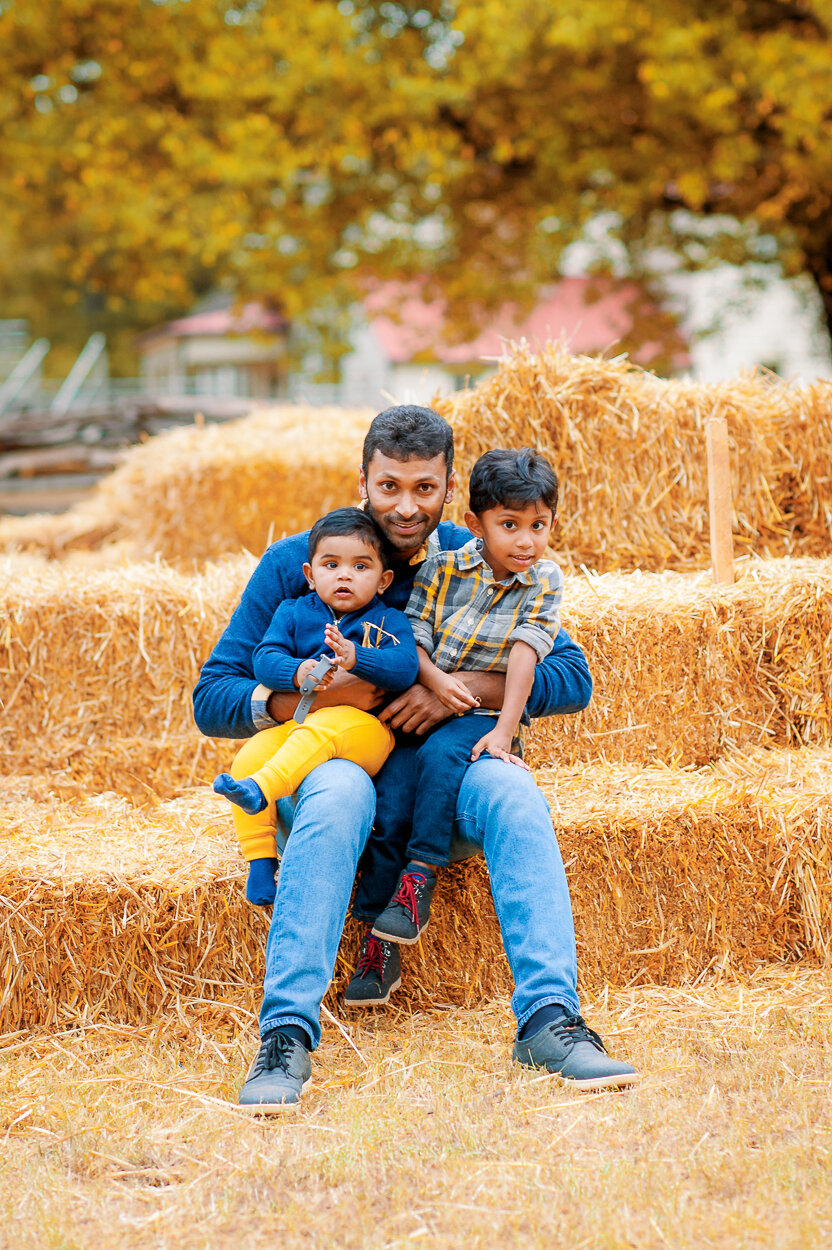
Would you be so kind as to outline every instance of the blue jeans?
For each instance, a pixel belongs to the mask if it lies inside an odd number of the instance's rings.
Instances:
[[[267,948],[263,1004],[260,1015],[261,1034],[284,1023],[298,1024],[310,1034],[314,1047],[320,1040],[320,1004],[331,980],[356,869],[374,820],[376,797],[372,781],[355,763],[334,760],[315,768],[292,798],[278,802],[278,847],[284,846]],[[553,1002],[578,1012],[576,952],[571,906],[563,865],[546,801],[528,773],[511,764],[489,758],[479,761],[467,771],[458,798],[452,859],[480,849],[485,855],[497,917],[515,986],[511,1004],[520,1028],[536,1009]],[[406,796],[412,782],[415,750],[396,749],[379,775],[379,801],[395,801],[397,777]]]

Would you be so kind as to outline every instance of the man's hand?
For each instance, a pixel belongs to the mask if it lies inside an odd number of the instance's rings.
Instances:
[[[343,636],[336,624],[326,624],[325,629],[325,642],[331,649],[339,668],[348,671],[355,667],[357,657],[355,644]]]
[[[374,711],[384,699],[386,693],[378,687],[339,669],[332,671],[328,688],[318,694],[315,701],[315,709],[332,706],[347,705],[369,712]],[[270,716],[279,724],[292,719],[300,698],[299,694],[286,691],[273,691],[270,695],[267,704],[267,709]]]
[[[476,761],[485,750],[493,757],[514,764],[530,772],[529,766],[518,756],[511,753],[512,738],[495,726],[492,730],[477,741],[472,750],[471,757],[472,761]]]
[[[379,715],[379,719],[392,728],[419,735],[423,735],[448,718],[449,712],[434,693],[418,682],[391,701]]]

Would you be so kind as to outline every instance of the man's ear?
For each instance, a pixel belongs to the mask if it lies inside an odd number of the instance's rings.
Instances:
[[[456,484],[455,473],[452,471],[448,478],[445,499],[445,503],[449,503],[452,501]]]
[[[313,574],[311,565],[307,562],[302,565],[304,575],[311,590],[315,589]]]
[[[394,576],[393,570],[385,569],[379,582],[378,593],[383,593],[390,585]]]
[[[477,538],[483,538],[483,529],[477,516],[469,510],[464,513],[464,522],[472,534]]]
[[[367,494],[366,477],[362,466],[359,470],[358,483],[359,495],[362,500],[367,500],[368,496]]]

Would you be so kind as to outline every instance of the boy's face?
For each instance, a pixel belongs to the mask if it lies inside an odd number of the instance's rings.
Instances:
[[[477,515],[469,511],[465,515],[465,521],[472,533],[483,542],[483,556],[491,567],[496,580],[504,580],[513,574],[527,570],[544,554],[551,533],[557,519],[549,508],[540,501],[520,507],[498,505]]]
[[[359,478],[360,495],[368,501],[368,510],[392,547],[404,557],[416,553],[440,522],[444,505],[453,498],[454,475],[447,476],[445,457],[441,454],[430,459],[398,461],[376,450],[369,463],[366,477],[362,469]]]
[[[377,550],[358,535],[324,536],[309,563],[304,563],[303,570],[309,585],[337,615],[359,610],[368,604],[376,594],[386,589],[393,577],[392,571],[385,570]]]

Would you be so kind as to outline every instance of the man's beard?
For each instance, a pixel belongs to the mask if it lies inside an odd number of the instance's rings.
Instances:
[[[418,550],[431,530],[431,518],[425,514],[420,514],[416,517],[407,519],[389,515],[382,518],[376,516],[368,502],[367,511],[382,531],[389,544],[398,550],[405,551]],[[403,535],[394,528],[396,522],[403,524],[419,526],[409,535]]]

